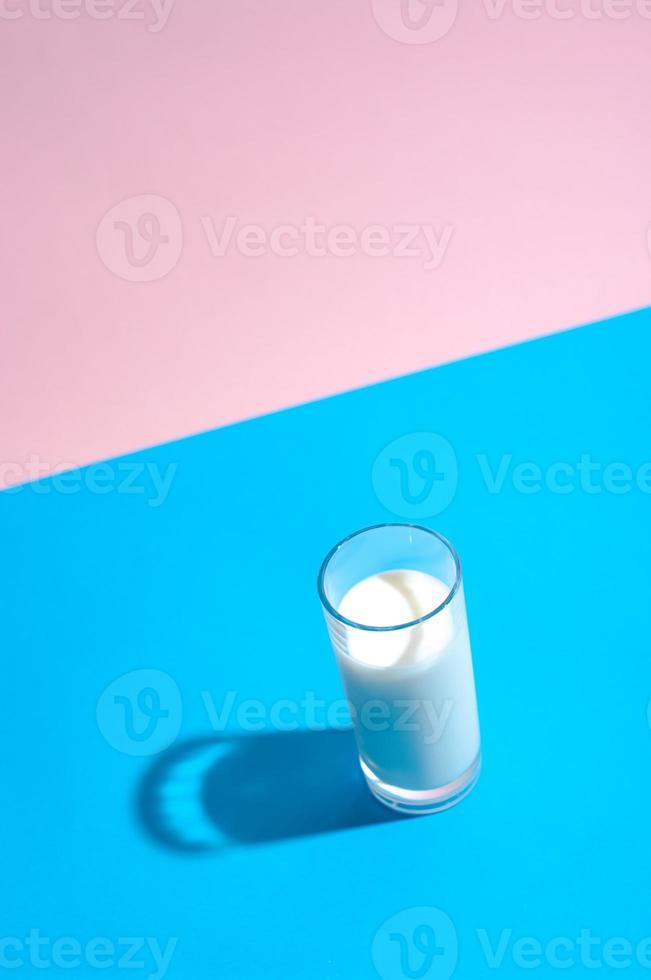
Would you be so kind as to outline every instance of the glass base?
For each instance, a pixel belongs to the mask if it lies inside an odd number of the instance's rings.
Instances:
[[[472,764],[456,779],[436,789],[419,791],[403,789],[383,782],[377,778],[360,757],[360,764],[370,790],[379,801],[393,810],[412,815],[435,813],[449,808],[457,804],[469,794],[478,780],[481,768],[481,753],[478,753]]]

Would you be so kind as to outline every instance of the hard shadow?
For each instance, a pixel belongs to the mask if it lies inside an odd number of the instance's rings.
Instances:
[[[403,819],[375,800],[366,785],[359,767],[354,736],[350,730],[335,730],[229,736],[225,735],[188,741],[162,754],[144,776],[138,795],[138,816],[147,833],[163,845],[184,852],[202,852],[322,834]]]

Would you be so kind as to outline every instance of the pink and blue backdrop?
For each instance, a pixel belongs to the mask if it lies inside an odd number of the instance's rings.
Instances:
[[[45,965],[103,967],[105,979],[124,976],[120,957],[135,936],[140,966],[158,980],[392,980],[486,976],[522,980],[524,966],[544,978],[628,966],[626,978],[649,976],[651,694],[649,567],[651,308],[611,319],[610,315],[649,304],[651,22],[628,0],[577,0],[571,20],[498,0],[434,3],[181,0],[78,8],[69,0],[0,0],[4,285],[0,398],[2,482],[21,483],[53,469],[134,452],[130,456],[0,493],[1,764],[4,786],[0,863],[6,895],[0,934],[0,965],[40,978]],[[366,792],[350,732],[290,710],[312,702],[341,707],[343,691],[315,592],[316,571],[331,545],[358,526],[397,520],[434,523],[462,554],[482,731],[483,774],[467,801],[432,818],[395,820]],[[432,269],[421,232],[416,256],[369,254],[406,226],[426,227],[438,246]],[[340,230],[322,256],[299,235],[309,220]],[[214,256],[227,223],[254,227]],[[164,969],[151,960],[155,948],[172,951]],[[575,939],[589,932],[588,963]]]

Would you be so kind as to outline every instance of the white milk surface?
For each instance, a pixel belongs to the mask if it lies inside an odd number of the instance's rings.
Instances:
[[[361,758],[377,778],[397,788],[424,791],[441,787],[458,778],[473,763],[479,752],[479,730],[471,655],[462,588],[444,609],[415,627],[404,625],[433,611],[445,601],[451,589],[440,580],[421,571],[402,569],[375,574],[355,584],[337,605],[341,616],[363,626],[405,627],[385,632],[348,627],[346,631],[347,654],[338,655],[348,697],[356,714],[355,727]]]

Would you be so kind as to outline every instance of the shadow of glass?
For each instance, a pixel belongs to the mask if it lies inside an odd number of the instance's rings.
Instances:
[[[245,846],[326,833],[404,819],[379,803],[369,792],[359,767],[353,731],[333,729],[329,730],[235,736],[224,735],[188,741],[163,753],[145,775],[138,796],[138,816],[147,833],[160,843],[178,851],[191,852],[212,851],[235,845]]]

